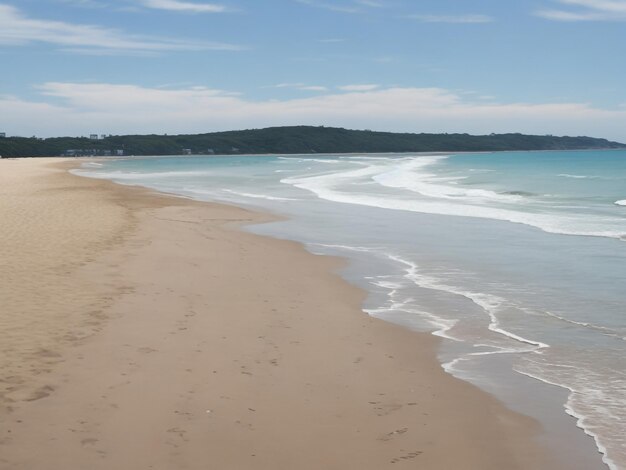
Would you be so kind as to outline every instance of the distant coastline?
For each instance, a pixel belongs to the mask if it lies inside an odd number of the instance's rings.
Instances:
[[[284,154],[362,153],[417,152],[473,152],[496,151],[562,150],[617,149],[626,148],[625,144],[604,139],[582,136],[575,137],[544,135],[529,135],[516,133],[481,135],[459,134],[396,133],[346,129],[320,126],[292,126],[184,135],[102,135],[93,134],[89,137],[56,137],[43,139],[35,137],[0,137],[0,155],[7,157],[82,156],[100,156],[107,157],[161,155],[205,155]]]

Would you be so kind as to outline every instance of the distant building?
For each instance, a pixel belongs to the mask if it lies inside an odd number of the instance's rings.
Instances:
[[[106,156],[111,156],[112,154],[111,150],[104,150],[104,151],[103,155]]]
[[[98,140],[98,134],[90,134],[90,135],[89,139],[94,140]]]
[[[0,132],[0,138],[6,138],[6,133],[4,132]]]
[[[192,153],[191,149],[183,149],[183,155],[191,155]]]
[[[107,136],[105,134],[101,134],[100,138],[103,139],[105,139]]]
[[[208,150],[207,148],[207,153],[210,154],[215,154],[215,150],[211,148],[209,148]]]
[[[124,150],[122,149],[118,149],[115,151],[115,155],[118,156],[124,156]]]

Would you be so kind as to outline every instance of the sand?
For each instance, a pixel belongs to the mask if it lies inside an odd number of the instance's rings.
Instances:
[[[438,339],[426,334],[418,334],[367,316],[359,309],[365,294],[336,275],[342,260],[312,255],[295,243],[266,238],[239,231],[240,225],[269,220],[268,216],[229,206],[199,203],[67,174],[68,163],[50,159],[1,160],[0,166],[0,329],[2,336],[0,363],[0,466],[1,470],[198,469],[473,469],[558,468],[536,441],[542,430],[536,422],[509,410],[491,396],[443,372],[436,358]]]

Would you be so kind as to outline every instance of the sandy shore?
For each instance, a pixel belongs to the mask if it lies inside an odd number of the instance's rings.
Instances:
[[[534,421],[510,411],[489,395],[444,373],[436,360],[437,340],[368,317],[359,308],[365,295],[334,274],[341,261],[309,254],[298,244],[264,238],[236,230],[240,224],[263,220],[266,216],[227,206],[200,203],[152,194],[148,191],[69,175],[64,164],[49,159],[0,161],[0,327],[2,334],[0,365],[0,466],[3,470],[274,469],[472,469],[557,468],[535,441],[541,430]]]

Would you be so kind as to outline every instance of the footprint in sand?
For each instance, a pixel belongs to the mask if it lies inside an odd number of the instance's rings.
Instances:
[[[424,452],[420,451],[414,451],[402,456],[398,457],[391,460],[390,463],[394,464],[399,462],[403,460],[410,460],[414,459]]]
[[[377,440],[381,441],[385,441],[385,442],[390,440],[397,436],[404,434],[408,431],[408,428],[402,428],[391,432],[384,435]]]
[[[55,388],[49,385],[46,385],[36,390],[27,398],[23,401],[35,401],[49,396],[55,389]]]
[[[403,405],[395,404],[384,404],[374,408],[375,411],[378,416],[385,416],[390,414],[401,409]]]

